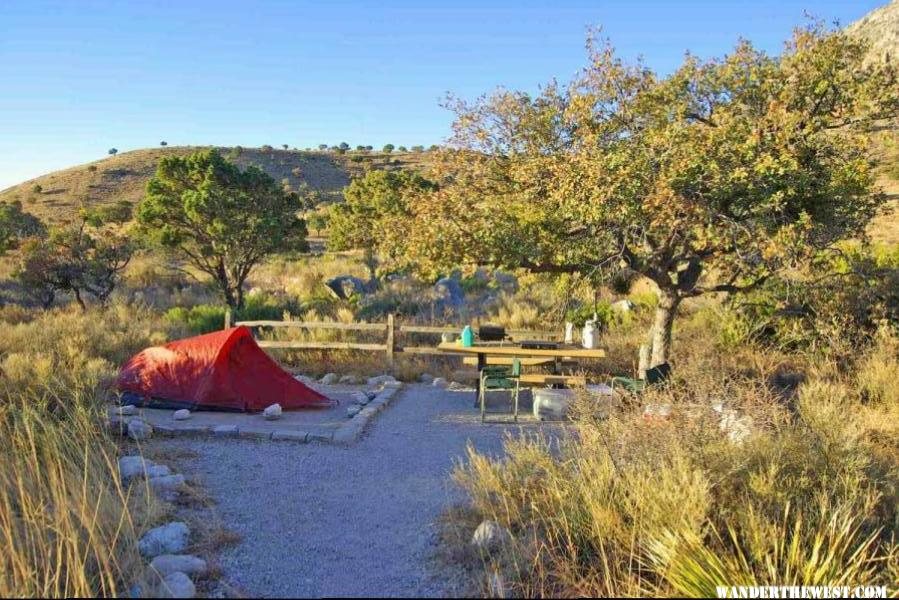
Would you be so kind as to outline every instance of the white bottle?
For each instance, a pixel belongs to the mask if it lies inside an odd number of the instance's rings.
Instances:
[[[599,331],[597,325],[597,321],[595,319],[586,321],[582,333],[582,344],[585,349],[595,349],[598,344],[598,335]]]
[[[564,344],[573,344],[573,330],[574,324],[571,322],[565,322],[565,329]]]

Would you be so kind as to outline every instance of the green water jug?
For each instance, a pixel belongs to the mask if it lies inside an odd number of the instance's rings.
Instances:
[[[463,347],[469,347],[473,346],[474,340],[474,335],[471,327],[467,325],[463,330],[461,336],[461,342]]]

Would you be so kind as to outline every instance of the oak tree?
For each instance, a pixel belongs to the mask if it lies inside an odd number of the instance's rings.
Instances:
[[[658,305],[649,337],[653,365],[668,361],[675,313],[684,299],[714,292],[734,293],[754,288],[779,271],[802,263],[811,253],[848,236],[863,236],[865,225],[884,201],[875,188],[867,134],[880,120],[896,116],[899,93],[895,70],[886,65],[864,64],[865,44],[815,24],[796,31],[779,56],[770,56],[744,41],[723,58],[703,61],[688,55],[678,69],[666,77],[617,58],[610,45],[589,41],[589,64],[570,86],[550,84],[535,95],[504,90],[470,103],[451,101],[456,116],[450,145],[436,151],[431,175],[440,187],[421,190],[392,224],[391,255],[417,268],[446,269],[459,264],[486,264],[541,272],[615,275],[622,268],[651,279],[658,289]]]

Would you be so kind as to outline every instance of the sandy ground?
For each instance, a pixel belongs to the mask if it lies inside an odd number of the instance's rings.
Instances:
[[[221,558],[225,579],[252,596],[276,597],[365,596],[444,596],[462,593],[458,582],[429,568],[436,543],[436,520],[446,507],[463,499],[448,477],[455,462],[464,456],[467,443],[486,453],[500,453],[506,432],[556,431],[558,427],[526,418],[519,424],[481,424],[470,392],[455,392],[424,385],[405,386],[389,409],[376,418],[362,439],[350,447],[319,444],[288,444],[236,439],[174,439],[158,442],[169,450],[189,450],[193,457],[179,467],[201,485],[216,502],[224,524],[242,537],[240,543],[225,550]]]

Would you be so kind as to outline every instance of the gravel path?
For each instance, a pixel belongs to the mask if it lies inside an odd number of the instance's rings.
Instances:
[[[435,546],[435,521],[447,505],[462,498],[448,478],[455,460],[462,456],[469,441],[482,452],[500,453],[504,433],[536,426],[482,425],[475,410],[471,408],[472,392],[451,392],[423,385],[405,386],[390,407],[375,419],[361,440],[349,447],[327,445],[205,439],[175,440],[164,443],[194,451],[198,456],[184,465],[185,472],[199,481],[217,502],[224,523],[242,537],[240,544],[226,550],[221,558],[226,578],[253,596],[275,597],[362,596],[442,596],[454,594],[452,583],[428,571],[427,564]]]

